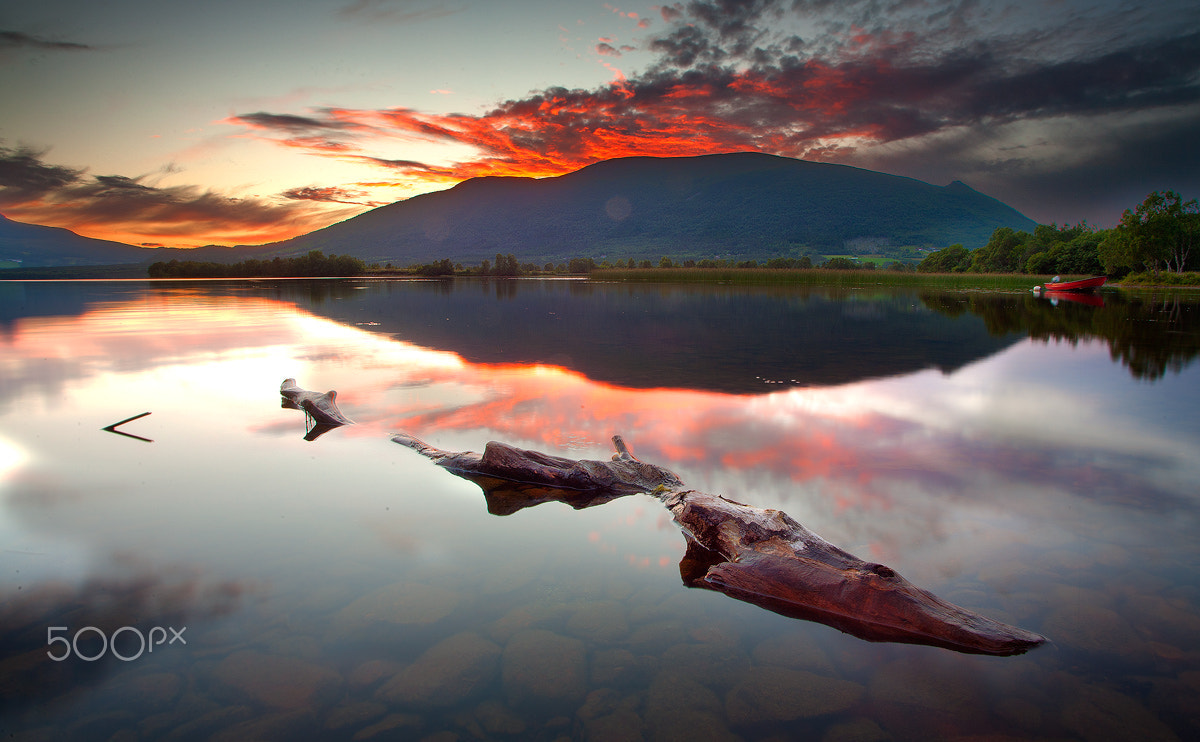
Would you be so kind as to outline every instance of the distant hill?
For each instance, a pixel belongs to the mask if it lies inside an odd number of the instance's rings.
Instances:
[[[0,216],[0,261],[11,262],[20,262],[21,267],[98,265],[143,262],[150,250],[118,242],[94,239],[81,236],[66,229],[21,223]]]
[[[500,253],[516,255],[522,262],[560,261],[572,257],[657,259],[660,255],[697,259],[714,256],[762,259],[808,253],[838,253],[854,242],[941,248],[959,242],[972,249],[984,245],[996,228],[1004,226],[1031,231],[1036,224],[1010,207],[957,181],[941,188],[916,180],[842,165],[826,164],[755,153],[673,158],[630,157],[601,162],[566,175],[548,178],[486,177],[467,180],[446,191],[426,194],[379,208],[303,236],[271,245],[270,254],[291,255],[315,250],[401,266],[446,258],[472,265]]]
[[[192,249],[174,248],[145,248],[118,242],[84,237],[64,228],[51,227],[17,222],[0,215],[0,267],[0,278],[9,277],[4,271],[48,267],[78,267],[147,264],[157,261],[174,259],[231,262],[259,256],[264,250],[260,247],[235,248],[212,246]]]

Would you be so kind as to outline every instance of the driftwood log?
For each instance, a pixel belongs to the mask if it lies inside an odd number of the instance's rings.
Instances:
[[[966,653],[997,655],[1018,655],[1047,641],[1044,636],[984,617],[922,590],[885,565],[865,561],[825,541],[780,510],[755,508],[720,496],[689,489],[670,470],[638,460],[618,435],[612,438],[616,452],[610,461],[574,460],[494,442],[487,443],[483,453],[444,451],[402,432],[391,439],[423,455],[457,475],[477,483],[484,492],[489,511],[501,516],[554,499],[578,509],[595,506],[627,495],[644,493],[658,498],[671,513],[687,541],[687,550],[680,564],[681,577],[687,586],[713,590],[787,616],[819,622],[866,640],[932,645]]]
[[[344,425],[353,424],[336,406],[336,391],[321,393],[305,390],[298,386],[295,379],[289,378],[283,381],[280,388],[281,406],[285,408],[303,410],[311,424],[304,439],[311,441],[328,431]]]

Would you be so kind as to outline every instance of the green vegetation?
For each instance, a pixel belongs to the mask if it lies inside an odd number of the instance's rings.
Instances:
[[[395,275],[428,277],[471,276],[495,277],[587,275],[600,280],[679,282],[765,283],[846,286],[920,286],[953,289],[1023,290],[1059,274],[1067,280],[1104,273],[1117,279],[1143,266],[1147,272],[1127,276],[1129,285],[1198,285],[1197,274],[1186,274],[1191,247],[1200,231],[1200,215],[1196,200],[1184,203],[1175,192],[1153,193],[1133,211],[1127,211],[1119,227],[1103,231],[1087,225],[1036,225],[1031,233],[1007,227],[996,228],[986,244],[972,252],[960,243],[928,254],[918,263],[903,258],[867,260],[852,254],[817,256],[775,257],[765,261],[709,258],[679,260],[667,254],[654,259],[631,257],[597,263],[593,258],[573,258],[566,262],[522,263],[512,254],[496,253],[494,262],[484,259],[478,267],[466,267],[448,258],[401,268],[339,264],[354,258],[325,258],[318,250],[291,261],[247,261],[233,266],[171,262],[152,266],[161,275],[185,276],[332,275]]]
[[[1122,278],[1121,282],[1123,286],[1135,286],[1200,287],[1200,272],[1193,271],[1182,273],[1160,273],[1156,275],[1151,273],[1145,272],[1130,274]]]
[[[0,280],[66,280],[95,279],[133,279],[146,278],[146,264],[116,264],[110,265],[63,266],[24,267],[0,270]]]
[[[1082,223],[1076,226],[1038,225],[1032,233],[1002,227],[996,230],[986,245],[972,252],[959,244],[931,253],[917,267],[917,271],[932,273],[956,272],[961,273],[1001,273],[1095,275],[1103,272],[1096,249],[1107,233],[1095,230]]]
[[[150,265],[148,271],[150,278],[235,278],[258,277],[344,277],[361,275],[367,271],[363,260],[350,256],[324,255],[320,250],[314,250],[301,257],[291,258],[274,258],[270,260],[249,260],[231,264],[209,262],[172,260],[168,262],[157,262]]]
[[[1134,211],[1126,210],[1119,225],[1100,245],[1100,257],[1109,272],[1143,269],[1158,277],[1161,269],[1179,274],[1184,273],[1193,247],[1200,236],[1200,206],[1196,199],[1183,203],[1179,194],[1172,191],[1154,191]]]
[[[1196,264],[1189,264],[1192,248],[1200,237],[1200,207],[1195,199],[1185,203],[1174,191],[1155,191],[1133,210],[1126,210],[1120,224],[1112,230],[1097,230],[1084,223],[1075,226],[1039,225],[1030,233],[1005,227],[995,230],[987,245],[972,252],[958,244],[932,253],[917,266],[920,272],[1060,274],[1081,276],[1103,274],[1120,278],[1134,271],[1145,271],[1150,277],[1129,278],[1128,282],[1179,285],[1196,285],[1183,275]]]
[[[771,270],[759,268],[696,268],[600,269],[590,273],[593,280],[607,280],[687,283],[776,284],[857,287],[880,286],[913,286],[948,289],[1028,290],[1033,284],[1046,278],[1019,274],[920,273],[900,270],[785,269]]]
[[[1109,230],[1096,229],[1084,223],[1073,226],[1037,225],[1031,233],[1002,226],[994,231],[987,244],[971,252],[960,243],[928,254],[915,268],[902,261],[894,261],[880,271],[874,262],[860,262],[848,256],[831,256],[814,270],[795,270],[799,265],[773,260],[763,266],[776,270],[764,271],[753,261],[732,265],[727,261],[688,261],[681,270],[664,257],[655,271],[646,260],[636,271],[631,260],[626,268],[619,260],[615,270],[602,270],[592,275],[610,280],[702,281],[740,283],[789,283],[843,285],[909,285],[968,288],[1023,288],[1056,275],[1070,279],[1102,274],[1123,279],[1129,285],[1200,286],[1200,274],[1184,272],[1197,267],[1191,249],[1200,235],[1200,210],[1195,199],[1186,203],[1173,191],[1151,193],[1135,210],[1127,210],[1119,226]]]

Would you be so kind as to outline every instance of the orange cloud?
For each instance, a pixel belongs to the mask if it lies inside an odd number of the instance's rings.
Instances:
[[[358,211],[344,208],[312,208],[312,200],[286,196],[277,201],[260,198],[235,198],[195,186],[162,187],[153,184],[149,176],[86,175],[84,171],[44,163],[44,153],[24,148],[10,149],[0,146],[0,208],[7,217],[23,222],[64,227],[90,237],[136,244],[154,243],[175,246],[195,246],[214,243],[234,244],[271,242],[314,230]]]

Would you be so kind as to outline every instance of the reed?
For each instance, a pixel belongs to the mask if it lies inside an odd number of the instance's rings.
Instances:
[[[597,269],[590,274],[590,280],[598,281],[684,283],[817,285],[854,288],[885,287],[924,287],[948,289],[1005,290],[1028,290],[1049,280],[1048,276],[1013,274],[948,273],[942,274],[863,270],[729,268],[653,268],[649,269]]]

